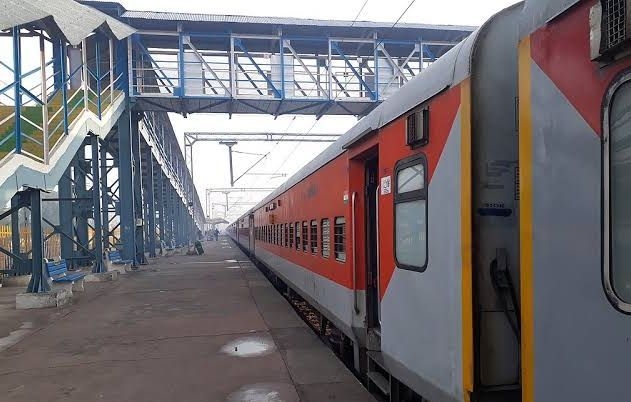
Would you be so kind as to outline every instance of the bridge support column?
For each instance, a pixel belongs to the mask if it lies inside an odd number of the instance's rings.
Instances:
[[[87,190],[86,179],[88,169],[88,165],[85,156],[86,149],[84,144],[77,152],[73,165],[75,194],[78,199],[74,206],[73,213],[75,217],[75,229],[77,242],[86,247],[86,249],[78,249],[74,257],[79,265],[84,266],[89,264],[91,257],[87,251],[89,243],[88,218],[90,212],[92,201],[92,194]]]
[[[43,251],[44,247],[44,241],[42,227],[42,209],[41,190],[37,189],[29,189],[14,197],[24,196],[28,197],[28,204],[30,204],[31,216],[31,232],[32,258],[31,262],[32,270],[32,276],[27,288],[27,293],[39,293],[49,291],[50,287],[47,276],[44,269],[43,262],[44,255]]]
[[[61,254],[61,258],[66,260],[69,265],[73,267],[75,254],[74,255],[75,246],[72,240],[74,238],[73,231],[73,199],[72,182],[72,166],[69,166],[61,178],[58,184],[59,204],[59,218],[60,230],[68,236],[60,236]]]
[[[122,114],[118,122],[118,132],[119,184],[120,214],[120,222],[122,249],[121,252],[123,259],[129,260],[133,260],[135,265],[139,262],[136,259],[136,238],[135,234],[136,226],[135,215],[133,174],[132,151],[132,121],[130,112],[127,108]],[[136,123],[136,128],[135,135],[138,135]]]
[[[144,217],[142,186],[142,168],[140,146],[141,136],[138,128],[138,124],[141,117],[138,114],[132,117],[132,134],[131,138],[133,170],[133,196],[134,202],[135,220],[143,224],[136,224],[135,231],[135,239],[136,252],[135,259],[138,264],[146,264],[144,234],[144,225],[146,225]]]
[[[178,233],[178,243],[180,247],[185,247],[185,237],[184,233],[186,224],[183,200],[180,197],[178,193],[176,196],[177,197],[178,217],[178,224],[176,225]]]
[[[167,180],[163,180],[164,185],[165,203],[165,241],[169,247],[176,247],[176,241],[174,232],[173,228],[174,212],[173,192],[172,190],[171,183]]]
[[[160,255],[164,254],[164,246],[166,243],[167,239],[165,235],[166,231],[165,214],[166,207],[165,206],[164,181],[164,175],[162,169],[158,167],[157,171],[156,196],[157,194],[156,204],[158,215],[158,221],[157,223],[159,227],[160,251]]]
[[[148,227],[148,238],[149,258],[156,258],[156,214],[154,192],[155,192],[154,175],[154,159],[151,147],[147,147],[146,155],[147,165],[146,173],[147,175],[147,182],[145,188],[147,195],[148,219],[147,223]]]
[[[110,241],[110,201],[108,179],[109,170],[108,165],[108,156],[106,143],[102,142],[100,149],[100,175],[102,207],[101,221],[102,225],[102,241],[103,253],[111,247]]]
[[[99,137],[95,135],[90,135],[91,153],[92,157],[91,161],[92,169],[92,199],[93,203],[92,214],[94,225],[94,255],[95,259],[93,267],[93,273],[99,273],[106,271],[103,261],[103,235],[101,199],[101,185],[100,175],[101,171],[100,160]]]

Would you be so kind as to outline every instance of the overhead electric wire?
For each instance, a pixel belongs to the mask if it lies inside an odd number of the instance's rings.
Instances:
[[[395,28],[396,26],[414,4],[417,0],[412,0],[399,16],[393,24],[389,29],[391,30]],[[294,153],[301,144],[302,146],[302,142],[298,142],[293,148],[288,155],[283,161],[279,167],[274,171],[274,174],[279,172],[284,166]],[[269,156],[273,150],[274,151],[288,131],[290,127],[294,122],[297,116],[294,116],[284,133],[265,156]],[[362,5],[360,9],[353,20],[351,26],[354,26],[367,4],[369,0],[365,0]],[[319,120],[316,119],[310,128],[306,133],[300,136],[305,136],[309,134],[317,124]],[[339,92],[331,102],[335,102],[340,95]],[[265,183],[269,183],[271,179],[270,177]],[[310,92],[313,92],[313,87]]]
[[[351,25],[352,28],[357,21],[359,17],[363,11],[365,7],[369,0],[365,0],[362,6],[359,11],[356,15]]]

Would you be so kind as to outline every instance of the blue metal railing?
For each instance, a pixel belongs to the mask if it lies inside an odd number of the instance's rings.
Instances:
[[[87,40],[83,42],[80,51],[95,54],[89,61],[84,54],[82,61],[69,57],[67,44],[61,41],[52,41],[44,37],[40,37],[40,65],[23,73],[21,30],[13,27],[11,38],[12,52],[0,54],[0,77],[12,76],[12,82],[4,83],[0,86],[0,163],[13,154],[22,154],[43,163],[48,163],[51,155],[61,141],[70,131],[74,122],[87,112],[94,114],[99,119],[121,96],[125,97],[128,86],[126,78],[127,60],[119,58],[123,53],[113,51],[114,40],[105,41],[99,38],[99,34],[92,36],[88,47]],[[52,57],[46,57],[45,51],[48,47],[44,41],[50,41],[54,51]],[[102,49],[109,49],[109,57],[103,56]]]

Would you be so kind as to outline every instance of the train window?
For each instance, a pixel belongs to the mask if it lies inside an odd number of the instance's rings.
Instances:
[[[308,241],[309,243],[309,237],[308,224],[305,220],[302,223],[302,249],[304,252],[308,252],[309,248]]]
[[[285,225],[286,224],[280,224],[281,235],[280,240],[280,246],[284,247],[286,243],[285,238],[286,238]]]
[[[629,117],[631,113],[631,81],[627,80],[616,90],[609,106],[609,132],[605,134],[604,161],[605,179],[604,183],[605,197],[605,246],[604,271],[603,276],[606,290],[611,301],[619,308],[627,313],[631,313],[631,207],[629,203],[631,196],[631,121]]]
[[[330,220],[326,218],[321,220],[321,248],[322,256],[328,258],[330,255]]]
[[[300,229],[300,224],[301,223],[297,222],[295,224],[295,246],[296,250],[300,250],[301,248]]]
[[[346,261],[345,242],[345,217],[336,217],[334,223],[334,253],[336,260],[344,262]]]
[[[426,158],[421,155],[399,161],[395,167],[394,224],[395,260],[399,268],[420,271],[424,271],[427,265],[427,204],[426,173]]]
[[[311,251],[313,254],[317,254],[317,252],[318,246],[317,248],[318,241],[317,220],[312,220],[310,224],[310,234],[311,238],[310,239]]]
[[[294,225],[291,223],[288,224],[289,228],[289,242],[288,247],[293,248],[294,241],[294,229],[293,231]]]

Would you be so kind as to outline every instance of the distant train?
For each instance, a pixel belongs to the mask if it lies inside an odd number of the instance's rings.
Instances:
[[[228,232],[248,253],[316,308],[342,332],[353,349],[355,369],[370,386],[382,390],[392,401],[611,402],[631,400],[631,174],[631,0],[528,0],[503,10],[393,95],[263,201],[229,227]]]

